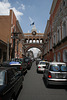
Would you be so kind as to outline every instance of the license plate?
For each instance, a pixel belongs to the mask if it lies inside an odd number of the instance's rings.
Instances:
[[[63,75],[62,74],[58,74],[58,78],[63,78]]]

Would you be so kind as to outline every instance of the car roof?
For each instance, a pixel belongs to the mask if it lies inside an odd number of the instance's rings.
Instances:
[[[51,66],[51,64],[67,64],[63,62],[49,62]]]
[[[22,65],[18,62],[12,61],[8,64],[13,65]]]

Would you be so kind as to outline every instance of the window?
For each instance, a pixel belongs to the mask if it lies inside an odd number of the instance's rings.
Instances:
[[[7,74],[8,78],[8,82],[11,82],[14,75],[14,73],[11,69],[9,70],[8,70]]]
[[[67,62],[67,50],[64,50],[63,53],[63,61],[66,62]]]
[[[54,36],[54,44],[56,44],[56,33]]]
[[[48,44],[48,53],[49,51],[49,42]]]
[[[33,39],[33,43],[37,42],[35,40],[35,39]]]
[[[26,40],[26,43],[28,43],[28,40]]]
[[[65,38],[66,36],[66,22],[64,20],[63,27],[63,32]]]
[[[50,49],[52,49],[52,37],[50,40]]]
[[[0,71],[0,85],[3,85],[4,84],[5,72],[6,71]]]
[[[29,43],[32,43],[32,40],[30,38]]]
[[[39,43],[39,39],[37,39],[37,43]]]
[[[65,72],[63,71],[67,72],[67,68],[65,64],[54,64],[50,66],[50,69],[51,71],[60,72],[58,71]]]
[[[57,61],[59,62],[61,59],[60,51],[57,56]]]
[[[60,35],[59,31],[58,29],[58,35],[57,33],[58,37],[57,38],[59,43]]]
[[[65,1],[63,0],[63,6],[65,6]]]
[[[61,41],[61,26],[58,26],[57,31],[57,43]],[[56,42],[56,39],[55,40]]]
[[[56,61],[56,54],[54,54],[54,61]]]
[[[42,43],[42,40],[40,40],[40,43]]]

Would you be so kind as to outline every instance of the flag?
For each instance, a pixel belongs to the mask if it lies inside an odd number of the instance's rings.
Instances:
[[[34,25],[34,22],[31,24],[29,25]]]

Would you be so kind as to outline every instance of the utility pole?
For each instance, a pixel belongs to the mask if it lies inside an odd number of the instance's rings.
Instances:
[[[9,60],[9,38],[8,36],[7,45],[7,60]]]
[[[18,34],[22,34],[19,32],[13,32],[13,38],[12,36],[13,40],[13,45],[12,54],[12,58],[15,58],[15,40],[18,39],[19,39]],[[18,56],[18,41],[17,43],[17,58]]]

